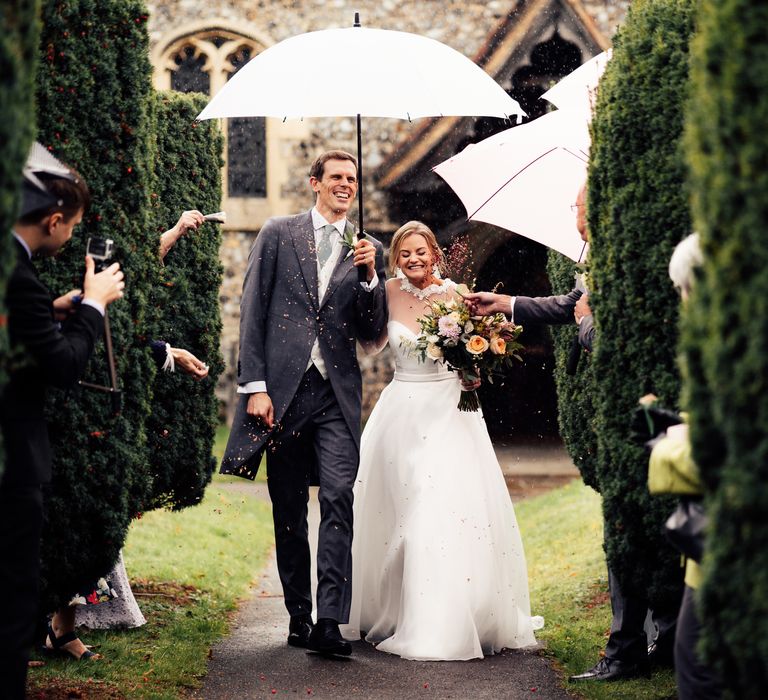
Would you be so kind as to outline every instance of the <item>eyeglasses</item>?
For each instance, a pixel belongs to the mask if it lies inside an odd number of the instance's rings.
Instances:
[[[576,203],[576,204],[569,205],[572,212],[577,212],[579,208],[585,206],[583,203],[581,204]]]

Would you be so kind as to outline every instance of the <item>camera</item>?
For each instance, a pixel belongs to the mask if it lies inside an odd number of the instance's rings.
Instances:
[[[122,393],[118,385],[108,310],[104,309],[104,341],[107,367],[109,375],[109,384],[103,385],[80,380],[79,384],[86,388],[110,394],[113,413],[115,415],[120,413],[122,405]],[[112,259],[114,250],[114,240],[95,237],[88,237],[86,249],[86,254],[94,260],[95,271],[100,272],[107,268]]]
[[[100,272],[108,266],[113,256],[114,248],[114,240],[95,237],[89,237],[87,243],[86,254],[94,260],[96,272]]]

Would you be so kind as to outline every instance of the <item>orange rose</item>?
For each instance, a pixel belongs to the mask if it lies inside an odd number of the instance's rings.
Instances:
[[[478,355],[486,351],[489,346],[489,342],[484,338],[478,335],[472,335],[466,345],[467,352]]]
[[[505,354],[506,348],[506,341],[499,336],[496,336],[491,339],[490,344],[490,349],[493,354],[501,355]]]

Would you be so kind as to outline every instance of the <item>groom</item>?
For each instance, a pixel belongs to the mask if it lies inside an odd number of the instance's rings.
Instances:
[[[253,479],[265,453],[275,530],[278,569],[290,618],[288,644],[326,654],[350,655],[351,647],[339,633],[339,624],[348,622],[351,592],[352,491],[358,468],[361,415],[361,376],[356,355],[356,340],[376,340],[385,328],[387,316],[382,244],[372,239],[354,240],[355,227],[345,218],[358,189],[356,159],[347,152],[335,150],[321,154],[310,167],[309,183],[316,196],[315,207],[300,215],[268,219],[262,228],[251,251],[244,282],[241,309],[238,380],[240,399],[220,472]],[[317,561],[317,622],[313,627],[307,516],[310,475],[319,479],[320,522]],[[364,266],[367,282],[358,281],[358,266]]]

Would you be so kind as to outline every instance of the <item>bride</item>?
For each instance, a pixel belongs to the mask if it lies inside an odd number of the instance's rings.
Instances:
[[[405,349],[419,335],[418,317],[424,314],[427,302],[457,295],[455,282],[438,278],[443,256],[432,231],[422,222],[410,221],[393,236],[389,257],[396,277],[386,282],[389,317],[387,336],[380,344],[379,351],[389,341],[397,359],[394,379],[382,392],[362,435],[360,468],[355,488],[352,609],[345,635],[354,638],[364,637],[378,649],[412,660],[463,660],[536,644],[533,631],[544,623],[540,618],[531,618],[525,558],[513,508],[481,414],[461,412],[457,409],[461,387],[458,375],[435,361],[420,362]]]

